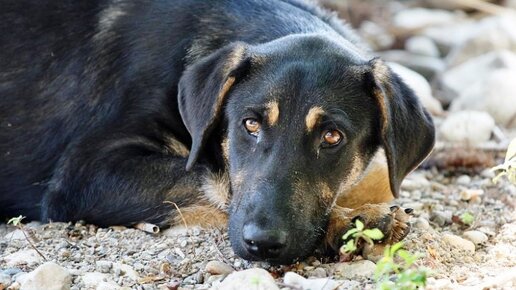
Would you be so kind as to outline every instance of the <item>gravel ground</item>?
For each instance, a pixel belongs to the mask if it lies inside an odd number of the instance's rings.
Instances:
[[[92,225],[59,223],[47,224],[31,223],[25,226],[26,238],[21,230],[4,224],[0,226],[0,284],[0,288],[17,289],[32,278],[30,272],[47,261],[52,261],[61,266],[71,275],[71,289],[173,289],[177,283],[183,288],[207,289],[220,283],[230,272],[256,267],[268,270],[282,287],[287,287],[283,280],[285,272],[295,272],[305,277],[320,278],[329,277],[339,283],[341,289],[356,289],[373,288],[374,263],[360,261],[360,256],[350,263],[331,263],[330,259],[320,260],[313,257],[294,265],[279,267],[272,267],[264,263],[251,263],[233,255],[225,230],[171,229],[155,235],[124,227],[98,228]],[[407,250],[423,254],[418,264],[431,269],[428,289],[457,288],[461,286],[473,286],[473,290],[488,287],[509,289],[516,286],[516,216],[515,212],[516,188],[504,180],[495,186],[491,180],[493,174],[486,170],[476,175],[462,175],[444,174],[436,169],[415,171],[404,181],[402,195],[395,203],[415,209],[415,216],[412,220],[413,229],[405,241]],[[471,213],[475,220],[471,226],[460,225],[455,217],[465,212]],[[27,240],[30,240],[44,258],[33,249]]]

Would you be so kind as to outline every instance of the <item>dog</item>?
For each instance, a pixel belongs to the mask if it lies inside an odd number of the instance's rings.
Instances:
[[[349,27],[335,16],[312,4],[296,0],[172,0],[168,1],[124,0],[0,0],[0,205],[0,218],[22,215],[31,220],[52,221],[84,221],[102,226],[151,223],[164,227],[180,225],[183,217],[187,224],[208,227],[228,227],[231,245],[237,255],[250,260],[262,260],[277,264],[288,263],[307,256],[322,245],[335,252],[342,243],[342,235],[358,217],[369,227],[379,227],[386,237],[380,242],[389,243],[402,239],[410,231],[405,215],[411,211],[389,206],[388,202],[398,195],[401,181],[430,153],[434,143],[434,127],[431,119],[410,88],[379,59],[374,56]]]

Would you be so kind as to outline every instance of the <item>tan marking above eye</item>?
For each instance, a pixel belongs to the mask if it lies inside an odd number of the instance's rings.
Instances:
[[[258,120],[251,118],[249,118],[244,121],[244,123],[245,127],[249,134],[254,135],[252,136],[257,136],[260,130],[261,126],[260,122]]]
[[[278,122],[279,116],[279,106],[277,101],[271,101],[266,105],[267,109],[267,118],[269,126],[273,126]]]
[[[306,116],[305,121],[306,128],[307,132],[311,132],[324,114],[324,110],[320,107],[319,106],[315,106],[311,108]]]
[[[337,130],[327,130],[323,135],[323,141],[329,145],[336,145],[340,143],[343,137],[341,133]]]

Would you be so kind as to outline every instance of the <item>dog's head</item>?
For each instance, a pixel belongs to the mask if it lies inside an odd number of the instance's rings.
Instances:
[[[231,182],[232,197],[229,209],[229,231],[232,247],[239,256],[253,260],[266,260],[273,263],[287,263],[311,253],[324,234],[330,211],[338,194],[356,183],[381,145],[387,157],[392,192],[397,195],[402,179],[424,159],[433,145],[434,131],[431,119],[408,87],[378,59],[366,59],[353,49],[319,36],[289,36],[264,45],[254,46],[238,43],[226,46],[192,65],[184,74],[180,82],[179,102],[182,118],[192,137],[192,145],[187,167],[189,168],[206,152],[205,148],[218,137]]]

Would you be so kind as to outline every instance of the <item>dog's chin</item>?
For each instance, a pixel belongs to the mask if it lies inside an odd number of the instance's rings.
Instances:
[[[278,256],[273,258],[266,258],[253,255],[246,249],[240,233],[233,231],[229,230],[229,235],[231,246],[236,255],[246,260],[253,261],[259,261],[266,262],[272,265],[288,265],[302,260],[313,254],[320,239],[300,239],[292,237],[291,243],[285,251]],[[304,243],[299,243],[299,241],[307,241]]]

